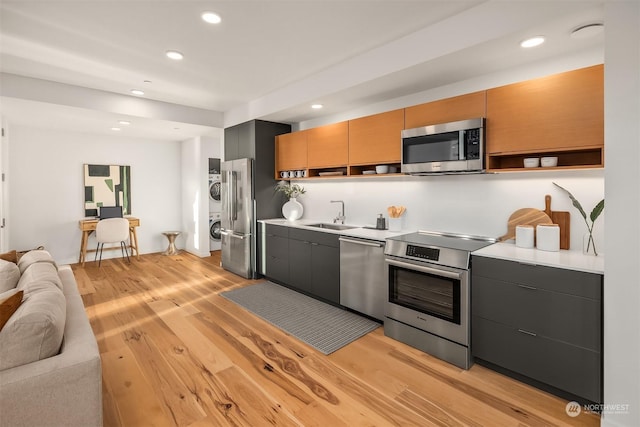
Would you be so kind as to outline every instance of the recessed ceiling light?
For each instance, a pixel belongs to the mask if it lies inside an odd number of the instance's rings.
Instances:
[[[114,131],[119,131],[122,129],[118,127],[112,127],[111,130]]]
[[[604,25],[601,23],[594,23],[590,24],[584,25],[573,30],[570,35],[572,39],[582,39],[592,37],[602,33]]]
[[[541,45],[545,40],[544,36],[536,36],[525,40],[520,43],[520,46],[524,48],[529,48]]]
[[[142,96],[144,95],[144,91],[137,89],[133,89],[130,91],[133,95]]]
[[[170,50],[166,52],[166,56],[171,59],[176,60],[181,60],[184,58],[183,54],[177,51],[171,50]]]
[[[201,14],[202,19],[206,22],[209,23],[213,24],[217,24],[221,22],[221,17],[217,14],[213,12],[206,11]]]
[[[323,105],[321,104],[315,104],[311,105],[311,108],[314,109],[322,109],[323,107]]]
[[[132,123],[130,122],[125,120],[121,120],[117,122],[121,125],[129,125]]]

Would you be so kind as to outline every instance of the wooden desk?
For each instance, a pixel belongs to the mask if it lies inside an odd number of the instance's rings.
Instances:
[[[90,234],[94,231],[99,220],[97,219],[83,219],[79,221],[79,227],[82,231],[82,235],[80,247],[79,263],[80,263],[84,266],[86,259],[86,254],[89,252],[96,252],[95,248],[87,250],[87,244]],[[135,255],[139,260],[139,255],[137,237],[136,229],[140,224],[140,219],[133,217],[125,217],[129,222],[129,233],[131,253],[132,257],[135,250]],[[106,250],[115,250],[120,249],[120,246],[103,249]]]

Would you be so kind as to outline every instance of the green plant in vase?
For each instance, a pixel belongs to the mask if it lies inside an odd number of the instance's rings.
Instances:
[[[300,194],[304,194],[306,191],[303,187],[299,185],[294,183],[295,184],[288,183],[284,181],[280,181],[275,188],[276,192],[280,192],[284,193],[286,197],[290,199],[298,197]]]
[[[594,255],[598,255],[593,237],[593,230],[594,224],[596,220],[600,215],[604,209],[605,204],[604,199],[597,203],[589,215],[589,219],[591,220],[591,224],[590,224],[586,213],[579,201],[566,189],[559,185],[554,182],[553,184],[562,190],[567,193],[572,202],[573,206],[579,211],[583,218],[587,227],[588,233],[588,238],[585,249],[585,252],[589,253],[592,248]]]

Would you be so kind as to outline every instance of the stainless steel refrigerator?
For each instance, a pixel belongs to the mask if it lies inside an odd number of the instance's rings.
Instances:
[[[253,278],[255,273],[255,243],[254,226],[255,207],[253,185],[253,160],[246,158],[221,162],[221,199],[222,203],[221,222],[222,267],[227,270],[246,278]]]

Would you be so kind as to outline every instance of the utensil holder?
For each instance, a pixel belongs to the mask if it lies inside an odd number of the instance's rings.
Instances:
[[[402,217],[397,217],[399,218],[389,218],[389,222],[388,229],[390,231],[401,231],[402,229]]]

